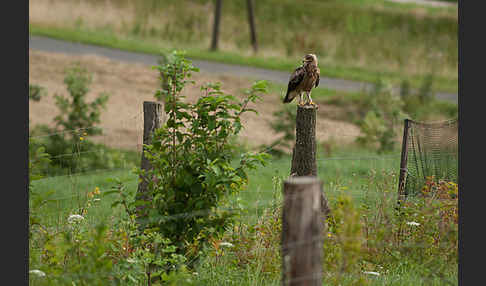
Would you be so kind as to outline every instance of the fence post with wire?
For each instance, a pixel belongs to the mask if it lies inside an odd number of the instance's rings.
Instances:
[[[147,145],[151,144],[151,140],[153,132],[157,129],[161,127],[162,104],[155,102],[144,101],[143,104],[144,119],[143,142],[144,145]],[[147,195],[147,191],[148,183],[149,178],[141,174],[140,175],[139,182],[137,192],[137,200],[144,200],[146,201],[150,199]],[[147,171],[151,169],[151,165],[149,161],[144,154],[145,150],[145,146],[142,149],[141,163],[141,167],[142,171]],[[144,207],[143,205],[137,207],[137,216],[139,220],[145,215],[143,211]]]
[[[284,202],[282,216],[282,237],[281,241],[282,273],[282,285],[322,285],[322,246],[323,240],[322,236],[324,224],[321,214],[322,183],[317,177],[311,176],[300,176],[298,177],[291,177],[285,181],[283,186]]]
[[[405,178],[407,170],[408,148],[407,149],[408,143],[410,123],[410,122],[407,118],[404,121],[404,128],[402,145],[401,158],[400,166],[399,179],[398,194],[399,202],[404,200],[406,194],[404,193],[405,183]]]
[[[419,193],[428,180],[432,180],[438,182],[441,180],[457,183],[458,179],[458,120],[457,118],[439,122],[420,122],[408,119],[404,120],[404,128],[398,188],[398,195],[399,201],[405,199],[409,196],[413,196]]]

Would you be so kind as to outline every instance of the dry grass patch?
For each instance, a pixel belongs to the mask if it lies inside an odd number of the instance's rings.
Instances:
[[[102,57],[91,55],[77,56],[29,50],[29,84],[40,84],[47,89],[48,95],[39,102],[30,102],[29,111],[30,125],[43,124],[52,125],[53,119],[58,113],[53,94],[67,94],[66,88],[63,82],[65,69],[78,62],[93,75],[93,81],[86,99],[91,102],[100,92],[106,92],[111,95],[108,101],[106,110],[102,113],[100,126],[104,131],[104,135],[95,139],[99,142],[114,147],[140,150],[142,140],[143,118],[142,107],[144,101],[155,101],[154,94],[160,85],[157,72],[149,65],[119,62]],[[263,95],[263,100],[255,106],[260,115],[250,113],[244,114],[242,120],[245,127],[240,134],[240,140],[250,146],[257,146],[261,144],[270,144],[280,136],[269,127],[269,122],[276,119],[273,114],[281,105],[279,94],[273,93]],[[193,75],[196,84],[187,86],[184,93],[186,100],[194,102],[201,93],[199,88],[206,82],[221,82],[224,92],[238,96],[243,96],[243,90],[250,87],[252,83],[251,79],[221,75],[217,75],[200,72]],[[320,142],[333,138],[341,142],[352,142],[359,134],[359,128],[346,122],[326,118],[326,110],[331,107],[321,106],[318,112],[319,119],[317,135]]]

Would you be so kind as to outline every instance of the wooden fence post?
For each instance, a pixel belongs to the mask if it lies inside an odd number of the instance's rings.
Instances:
[[[304,106],[298,106],[296,117],[296,142],[293,150],[290,177],[298,176],[317,176],[316,145],[316,113],[317,107],[310,105],[306,105]],[[322,203],[321,209],[326,218],[330,211],[327,200],[322,192],[321,204]]]
[[[284,182],[283,190],[284,194],[284,201],[282,217],[282,238],[281,242],[282,250],[282,285],[290,285],[294,286],[301,285],[322,285],[322,243],[323,225],[321,213],[322,183],[317,177],[304,176],[300,177],[291,177]]]
[[[143,103],[144,120],[143,141],[143,145],[147,145],[151,144],[151,136],[155,130],[161,127],[161,120],[160,120],[163,109],[161,103],[145,101]],[[147,178],[141,174],[139,177],[140,179],[138,186],[136,198],[138,200],[143,200],[147,201],[151,199],[147,195],[148,180],[151,178]],[[151,169],[152,167],[149,161],[145,156],[144,152],[146,147],[142,147],[141,168],[142,170],[147,171]],[[137,220],[140,222],[142,218],[146,215],[143,210],[144,210],[144,206],[138,206],[137,209]]]
[[[408,143],[410,124],[410,120],[405,118],[404,123],[404,129],[402,143],[401,157],[399,177],[398,192],[398,204],[401,201],[405,200],[407,194],[404,193],[407,171],[408,148]]]
[[[253,4],[253,0],[247,0],[248,19],[250,28],[251,44],[252,42],[253,49],[255,53],[258,51],[258,47],[257,43],[256,32],[254,17],[254,11]]]
[[[211,46],[210,50],[214,51],[218,50],[219,31],[221,12],[222,0],[215,0],[215,6],[214,17],[213,30]]]

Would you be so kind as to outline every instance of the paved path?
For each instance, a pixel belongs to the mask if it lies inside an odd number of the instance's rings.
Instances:
[[[154,55],[118,50],[105,47],[77,43],[43,37],[29,35],[29,49],[77,55],[88,54],[93,54],[106,57],[115,60],[130,62],[137,62],[152,65],[156,65],[159,57]],[[192,60],[194,66],[198,67],[201,71],[220,74],[227,74],[257,79],[262,79],[284,84],[288,83],[290,72],[286,72],[252,67],[200,60]],[[373,85],[366,83],[340,79],[322,77],[320,81],[319,87],[324,87],[329,89],[347,91],[359,91],[365,88],[369,88]],[[438,98],[457,102],[457,94],[440,92],[435,94]]]

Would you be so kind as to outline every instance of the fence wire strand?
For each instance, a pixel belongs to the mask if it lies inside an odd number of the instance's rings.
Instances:
[[[222,208],[202,210],[169,215],[161,215],[154,218],[162,222],[167,222],[172,220],[191,219],[198,217],[207,217],[221,214],[221,212],[226,212],[235,215],[237,219],[263,219],[262,212],[272,211],[277,204],[281,208],[283,195],[281,190],[268,189],[254,191],[262,194],[269,193],[280,195],[280,200],[273,199],[257,200],[254,203],[242,208]],[[384,162],[389,162],[396,161],[398,169],[398,161],[401,154],[387,154],[389,155],[367,156],[337,156],[321,157],[316,161],[325,166],[326,162],[350,162],[348,161],[370,162],[370,165],[377,161]],[[293,241],[283,245],[274,246],[277,252],[284,248],[297,250],[304,245],[316,243],[322,243],[333,238],[326,237],[324,233],[316,236],[297,241]],[[62,177],[81,177],[95,174],[99,174],[118,171],[129,171],[131,168],[106,168],[84,172],[53,176],[49,176],[39,180],[41,182],[45,180]],[[66,206],[60,206],[60,209],[49,210],[42,210],[42,214],[47,216],[58,215],[56,224],[66,218],[73,213],[73,209],[62,208]],[[77,197],[86,202],[87,191],[83,193],[59,196],[47,197],[51,204],[59,204],[61,201],[70,200],[74,201]],[[286,284],[297,282],[301,282],[311,279],[323,279],[323,271],[311,275],[301,276],[285,281]],[[66,158],[76,156],[80,158],[91,153],[100,153],[104,150],[93,150],[61,154],[51,158]],[[63,134],[79,132],[89,128],[83,128],[81,129],[64,131],[29,137],[32,139],[36,139]],[[428,244],[419,242],[410,241],[403,242],[402,246],[420,249],[429,245]],[[369,241],[373,248],[380,247],[385,248],[389,246],[389,242],[385,242]],[[266,153],[270,152],[278,147],[276,144],[259,150],[260,153]],[[144,113],[137,113],[136,115],[126,120],[126,122],[132,122],[138,117],[142,116]],[[346,167],[342,166],[334,169],[334,171],[346,170]],[[291,196],[290,199],[295,199],[302,195],[298,193]],[[341,136],[349,136],[356,137],[356,134],[338,134]],[[136,143],[137,150],[141,150],[142,143]],[[111,130],[107,131],[102,135],[106,139]],[[75,277],[93,277],[89,275],[81,274]],[[92,205],[101,204],[106,197],[100,196],[102,201]],[[353,237],[339,237],[339,239],[356,239]],[[143,223],[152,221],[147,219],[141,219],[142,224]],[[138,180],[138,176],[134,176],[132,183]],[[444,283],[453,283],[446,279],[442,279]],[[92,219],[88,210],[87,220]],[[116,273],[107,272],[106,275],[115,275]],[[437,136],[433,131],[428,133]],[[444,152],[443,155],[447,155],[450,153]],[[439,241],[438,245],[445,244]],[[288,199],[290,195],[286,195]]]

